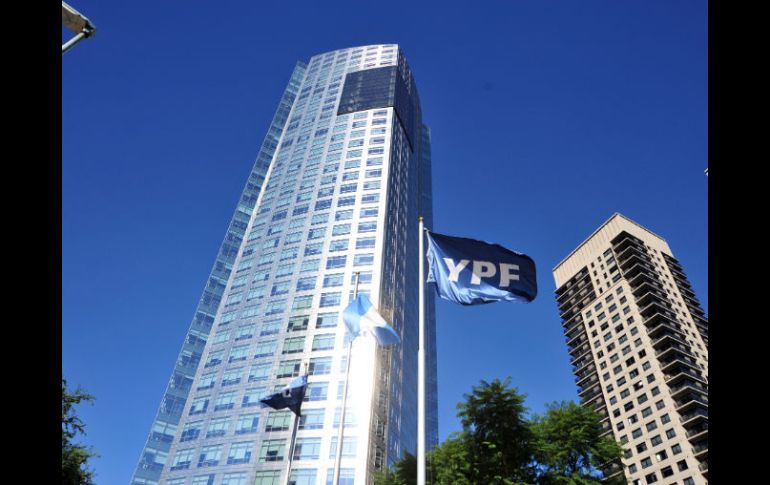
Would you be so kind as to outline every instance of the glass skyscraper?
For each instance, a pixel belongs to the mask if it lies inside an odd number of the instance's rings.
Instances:
[[[291,379],[307,371],[309,384],[302,410],[290,474],[290,484],[331,484],[346,365],[347,343],[341,312],[352,298],[357,272],[360,276],[359,292],[365,293],[402,338],[401,346],[379,348],[370,336],[354,340],[343,442],[341,484],[371,484],[371,475],[416,449],[417,411],[418,281],[418,216],[424,215],[427,227],[432,227],[430,129],[423,123],[420,102],[412,73],[400,48],[392,43],[338,50],[312,57],[308,64],[297,63],[260,150],[210,274],[132,480],[132,485],[261,485],[285,483],[294,413],[265,408],[258,399],[284,387]],[[426,449],[438,444],[434,294],[426,292],[427,416]]]

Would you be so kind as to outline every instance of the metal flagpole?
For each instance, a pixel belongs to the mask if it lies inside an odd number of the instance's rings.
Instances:
[[[286,479],[285,484],[289,485],[290,481],[291,465],[292,465],[296,434],[298,428],[299,420],[299,416],[295,414],[294,423],[293,429],[291,437],[287,467]]]
[[[426,470],[425,441],[425,331],[424,316],[425,300],[424,289],[425,285],[424,268],[424,220],[422,216],[419,217],[419,335],[418,358],[418,414],[417,419],[418,423],[417,432],[417,485],[425,485]]]
[[[288,485],[290,484],[290,479],[291,467],[292,463],[295,444],[296,435],[300,419],[300,416],[292,412],[295,416],[293,429],[290,442],[286,478],[285,484]],[[305,375],[307,375],[307,367],[308,365],[306,361],[304,364],[305,370]],[[301,403],[300,408],[301,410]]]
[[[341,460],[343,443],[343,437],[348,389],[348,384],[350,369],[353,338],[351,335],[348,346],[345,383],[343,390],[342,406],[340,416],[339,428],[337,438],[337,445],[335,462],[333,485],[339,485]],[[358,289],[360,276],[360,272],[355,272],[356,278],[353,299],[357,298],[358,294]]]

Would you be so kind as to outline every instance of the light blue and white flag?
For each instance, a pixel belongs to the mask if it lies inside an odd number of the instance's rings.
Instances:
[[[343,319],[349,332],[354,338],[358,336],[363,332],[368,332],[372,334],[380,345],[384,346],[400,344],[400,338],[395,331],[376,310],[365,294],[359,293],[356,299],[353,300],[343,312]]]

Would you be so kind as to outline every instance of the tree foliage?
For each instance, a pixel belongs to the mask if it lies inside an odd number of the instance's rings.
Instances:
[[[599,469],[613,463],[619,463],[623,449],[609,436],[602,437],[601,416],[591,409],[582,407],[572,402],[555,403],[548,405],[545,414],[526,419],[525,396],[515,388],[510,388],[510,378],[503,381],[496,379],[492,382],[480,381],[457,407],[463,431],[454,433],[427,455],[427,473],[429,483],[445,485],[474,485],[478,484],[505,485],[535,484],[542,485],[599,485],[604,475]],[[375,485],[415,485],[416,458],[408,454],[404,459],[396,463],[393,471],[387,470],[375,477]],[[621,473],[612,484],[626,484],[625,479]]]
[[[618,460],[623,452],[621,446],[609,436],[602,437],[601,416],[592,409],[580,406],[573,402],[564,402],[548,404],[546,414],[539,416],[535,416],[531,422],[531,428],[535,437],[535,458],[541,470],[538,483],[545,485],[557,484],[578,485],[598,484],[601,476],[597,471],[601,466]]]
[[[85,425],[75,413],[74,406],[83,402],[92,402],[95,398],[79,388],[72,393],[67,390],[66,380],[62,378],[62,485],[94,485],[93,478],[93,471],[88,469],[88,459],[97,456],[91,449],[81,444],[75,444],[72,440],[79,434],[85,435]]]

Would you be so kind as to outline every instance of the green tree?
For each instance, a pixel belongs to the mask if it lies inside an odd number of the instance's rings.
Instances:
[[[601,469],[620,463],[622,448],[609,436],[602,437],[601,415],[592,410],[570,402],[548,405],[544,415],[525,418],[524,396],[510,386],[510,377],[503,381],[496,379],[490,383],[483,381],[456,406],[464,431],[453,434],[428,454],[428,483],[444,485],[514,485],[527,484],[550,485],[566,485],[627,484],[622,473],[611,481],[603,481]],[[416,461],[414,455],[408,455],[396,463],[393,471],[387,470],[375,477],[375,485],[415,485]]]
[[[459,417],[464,431],[467,435],[468,456],[472,459],[471,475],[471,483],[498,484],[507,484],[532,481],[533,471],[530,467],[533,455],[533,438],[525,417],[527,409],[524,405],[525,395],[520,394],[516,388],[509,388],[511,378],[509,377],[502,381],[496,379],[490,383],[482,380],[480,385],[472,387],[472,393],[464,395],[465,401],[457,405]]]
[[[88,469],[88,460],[93,457],[98,456],[89,448],[81,444],[76,444],[72,442],[78,433],[85,435],[85,425],[80,418],[76,415],[73,407],[83,401],[92,402],[95,398],[78,388],[73,394],[67,391],[66,380],[62,378],[62,485],[94,485],[93,478],[93,471]]]
[[[545,415],[535,416],[531,422],[531,428],[535,438],[535,456],[539,471],[538,483],[544,485],[591,485],[605,483],[599,480],[603,475],[597,471],[603,467],[607,468],[614,463],[619,463],[623,452],[619,444],[609,435],[602,437],[601,415],[593,410],[579,405],[573,402],[561,402],[548,405]],[[620,481],[615,483],[626,483],[621,473]]]
[[[383,472],[375,475],[374,480],[374,485],[416,485],[416,473],[417,463],[416,456],[406,452],[405,456],[394,464],[394,471],[387,469]]]

